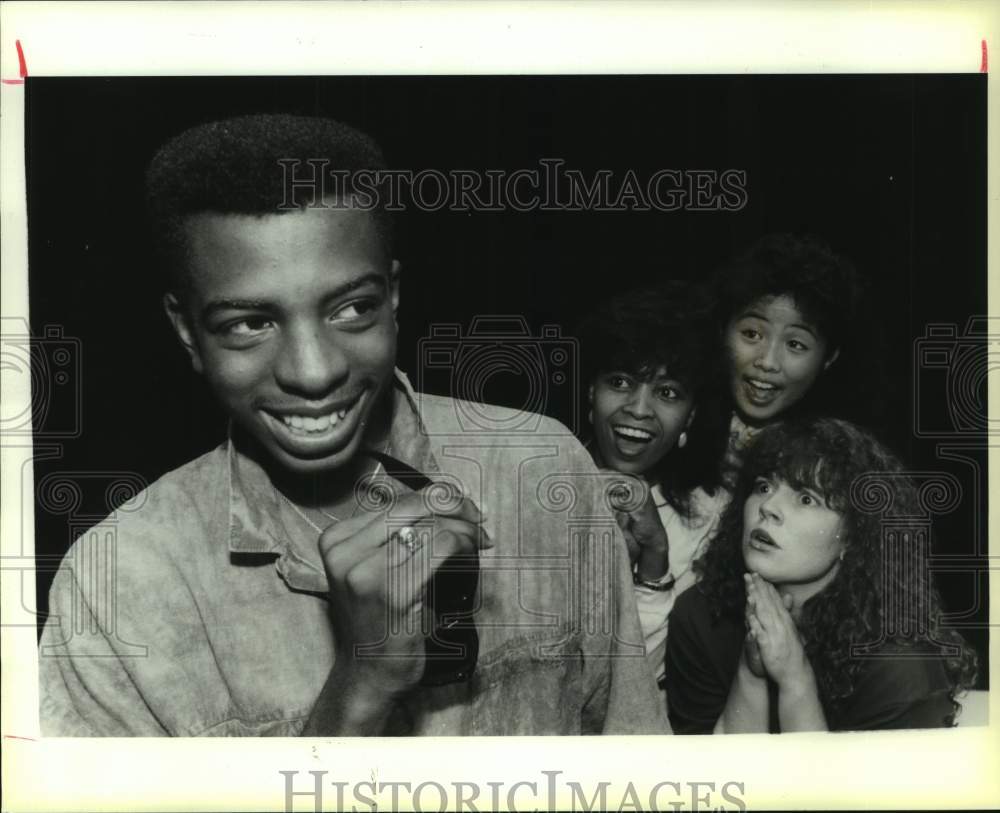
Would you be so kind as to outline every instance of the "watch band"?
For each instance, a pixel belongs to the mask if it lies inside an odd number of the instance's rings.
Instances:
[[[657,592],[665,592],[673,589],[676,583],[676,579],[668,573],[665,580],[651,580],[643,579],[637,571],[633,571],[633,584],[637,586],[641,586]]]

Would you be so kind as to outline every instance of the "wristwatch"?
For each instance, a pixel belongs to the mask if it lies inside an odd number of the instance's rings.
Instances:
[[[665,592],[671,590],[675,586],[676,580],[669,572],[659,580],[649,580],[642,578],[637,569],[633,571],[633,584],[637,586],[641,586],[657,592]]]

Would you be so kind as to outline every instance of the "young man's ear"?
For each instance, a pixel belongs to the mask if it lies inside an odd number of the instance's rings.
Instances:
[[[838,358],[840,354],[840,349],[838,346],[833,352],[825,362],[823,368],[825,372]]]
[[[186,313],[174,294],[169,293],[164,296],[163,302],[166,313],[182,345],[188,353],[195,371],[200,374],[203,372],[203,365],[194,335]]]
[[[397,260],[393,260],[389,272],[389,289],[394,320],[398,330],[398,322],[397,315],[399,303],[399,284],[401,269],[401,263]]]

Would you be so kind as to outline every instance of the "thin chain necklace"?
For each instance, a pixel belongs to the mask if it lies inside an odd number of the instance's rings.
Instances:
[[[273,486],[277,495],[299,516],[303,519],[315,530],[320,533],[323,533],[325,529],[316,524],[302,509],[275,486]],[[336,523],[342,521],[338,517],[318,506],[316,510],[331,520]],[[370,476],[372,480],[376,479],[383,467],[381,461],[377,461],[377,465]],[[391,441],[388,442],[383,450],[383,454],[387,455],[390,449]],[[357,512],[359,505],[355,504],[350,516],[352,518]]]

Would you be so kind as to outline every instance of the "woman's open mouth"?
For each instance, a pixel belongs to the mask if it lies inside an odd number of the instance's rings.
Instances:
[[[743,380],[743,389],[747,399],[751,403],[758,406],[766,406],[773,402],[781,393],[784,389],[780,385],[770,382],[755,378],[745,377]]]
[[[774,550],[780,547],[766,531],[758,528],[751,531],[748,540],[748,544],[752,549],[760,551],[769,551]]]
[[[657,436],[653,433],[647,430],[625,425],[618,424],[611,427],[616,447],[621,454],[626,457],[633,457],[644,453]]]

